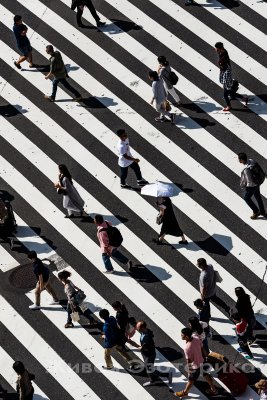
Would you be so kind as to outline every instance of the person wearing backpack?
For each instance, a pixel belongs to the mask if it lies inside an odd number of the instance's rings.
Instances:
[[[159,78],[163,80],[164,87],[167,94],[169,93],[174,99],[176,103],[173,103],[174,106],[178,106],[181,105],[181,101],[179,96],[176,92],[173,86],[178,82],[178,78],[176,74],[172,71],[170,65],[165,56],[159,56],[158,59],[159,64],[158,71]]]
[[[13,368],[16,373],[17,373],[18,377],[17,382],[17,392],[19,395],[19,400],[32,400],[33,398],[34,393],[34,389],[31,381],[35,379],[35,378],[34,374],[29,373],[25,368],[23,363],[21,361],[17,361],[13,363]]]
[[[253,212],[251,219],[257,219],[260,215],[266,217],[265,209],[262,198],[260,192],[260,186],[264,181],[266,176],[259,164],[252,159],[248,159],[247,154],[242,152],[238,154],[238,159],[240,163],[244,165],[244,167],[241,173],[240,186],[245,189],[244,199]],[[258,206],[253,202],[252,197],[254,196],[258,204]]]
[[[116,227],[112,227],[112,223],[105,221],[102,215],[95,215],[94,222],[97,226],[97,236],[99,241],[102,254],[102,258],[106,269],[105,273],[109,273],[110,274],[115,273],[111,262],[110,257],[114,258],[122,264],[127,266],[129,271],[133,270],[132,269],[132,261],[125,256],[117,249],[121,244],[123,239],[119,231]]]

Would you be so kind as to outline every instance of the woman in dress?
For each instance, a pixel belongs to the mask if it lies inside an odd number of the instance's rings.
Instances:
[[[75,212],[80,214],[81,217],[83,214],[83,208],[85,203],[82,199],[74,186],[72,181],[72,177],[69,171],[65,165],[61,164],[59,166],[59,181],[55,185],[59,193],[63,195],[63,207],[66,208],[68,213],[64,218],[73,218]]]
[[[181,244],[188,244],[188,242],[185,237],[183,232],[180,227],[175,216],[170,198],[168,197],[163,197],[157,202],[159,209],[159,216],[161,217],[162,225],[160,234],[158,239],[156,239],[152,240],[158,244],[162,244],[163,241],[166,234],[170,234],[169,235],[181,237],[183,239],[178,243]]]
[[[173,124],[175,119],[175,114],[172,114],[165,109],[165,102],[167,99],[167,94],[164,88],[163,81],[159,77],[157,71],[149,71],[149,78],[152,82],[152,88],[153,96],[150,103],[152,106],[155,101],[155,105],[156,111],[160,113],[159,117],[156,117],[155,120],[157,122],[163,122],[168,120],[164,117],[168,116]]]

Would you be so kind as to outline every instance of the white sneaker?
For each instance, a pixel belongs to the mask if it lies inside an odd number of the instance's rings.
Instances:
[[[56,305],[60,304],[59,301],[52,301],[48,304],[51,305]]]
[[[34,310],[40,309],[41,307],[42,306],[38,306],[34,304],[33,304],[29,306],[29,309]]]

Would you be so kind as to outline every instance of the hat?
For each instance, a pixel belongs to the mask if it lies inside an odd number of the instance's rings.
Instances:
[[[261,379],[260,381],[255,384],[255,387],[258,389],[265,389],[267,387],[267,383],[265,379]]]

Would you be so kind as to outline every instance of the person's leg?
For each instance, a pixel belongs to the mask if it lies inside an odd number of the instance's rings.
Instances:
[[[204,302],[206,306],[207,312],[209,315],[209,319],[211,317],[210,308],[210,298],[204,298]]]
[[[136,162],[132,162],[134,163],[130,164],[131,170],[132,168],[136,176],[137,181],[141,181],[143,179],[142,176],[140,168],[138,163]]]
[[[77,12],[76,17],[78,27],[79,26],[83,25],[82,22],[81,18],[83,13],[83,5],[82,7],[78,6],[77,8]]]
[[[167,89],[169,94],[173,97],[177,104],[178,104],[182,101],[181,100],[179,96],[175,90],[173,86],[171,89]]]
[[[26,56],[20,56],[19,58],[15,63],[18,65],[28,59],[27,58]]]
[[[210,374],[204,373],[203,376],[205,380],[206,380],[210,387],[210,390],[211,394],[214,393],[218,392],[217,391],[216,386],[215,388],[214,382]]]
[[[112,362],[111,355],[113,348],[106,348],[104,352],[104,358],[106,363],[106,367],[110,369],[113,368],[113,364]]]
[[[115,247],[112,251],[111,255],[117,260],[121,263],[125,265],[126,264],[128,263],[129,259],[125,256],[116,248]]]
[[[254,214],[258,213],[259,211],[259,210],[255,203],[251,199],[254,194],[255,189],[253,188],[255,187],[246,187],[245,192],[244,199],[247,204],[252,210]]]
[[[229,313],[230,309],[230,307],[220,298],[215,294],[216,295],[213,295],[210,299],[217,305],[223,309],[228,313]]]
[[[81,97],[80,93],[73,87],[72,87],[66,79],[61,79],[59,80],[62,85],[72,93],[73,93],[76,98],[77,98]]]
[[[253,356],[248,344],[246,338],[242,339],[240,339],[238,340],[240,347],[242,351],[243,352],[247,353],[249,357],[253,358]]]
[[[126,180],[128,173],[128,167],[120,167],[120,177],[121,185],[126,185]]]
[[[228,89],[224,88],[224,99],[227,105],[227,107],[231,107],[231,102],[229,98],[230,91]]]
[[[29,52],[27,56],[27,59],[29,63],[30,68],[33,64],[32,61],[32,50],[30,51]]]
[[[102,257],[104,264],[105,267],[107,271],[113,271],[113,267],[110,259],[110,256],[105,253],[102,253]]]
[[[40,306],[40,294],[41,292],[39,282],[37,282],[35,292],[35,305]]]
[[[260,186],[255,187],[254,196],[258,204],[260,213],[263,215],[265,215],[265,210],[263,202],[260,191]]]
[[[87,0],[86,2],[86,6],[87,6],[96,22],[99,22],[100,20],[100,18],[96,12],[94,5],[93,5],[91,0]]]
[[[51,284],[50,283],[49,279],[48,282],[44,283],[44,288],[52,297],[55,302],[58,302],[58,298]]]
[[[153,355],[147,356],[143,354],[144,362],[145,367],[147,375],[148,375],[150,382],[154,382],[158,380],[158,375],[155,370],[154,364],[156,355]]]
[[[127,352],[121,345],[116,345],[116,347],[115,347],[117,352],[130,364],[134,361],[133,360],[131,356]]]
[[[55,78],[54,78],[52,82],[52,93],[51,98],[54,99],[55,99],[58,85],[59,83],[59,79]]]
[[[95,320],[92,315],[89,309],[87,308],[83,313],[83,314],[91,323],[94,322],[95,322]]]
[[[156,109],[160,114],[160,118],[164,118],[166,116],[170,119],[171,119],[171,115],[170,112],[166,111],[164,108],[164,103],[156,103]]]
[[[67,324],[71,324],[72,323],[72,319],[71,315],[72,313],[72,309],[69,302],[67,304]]]

